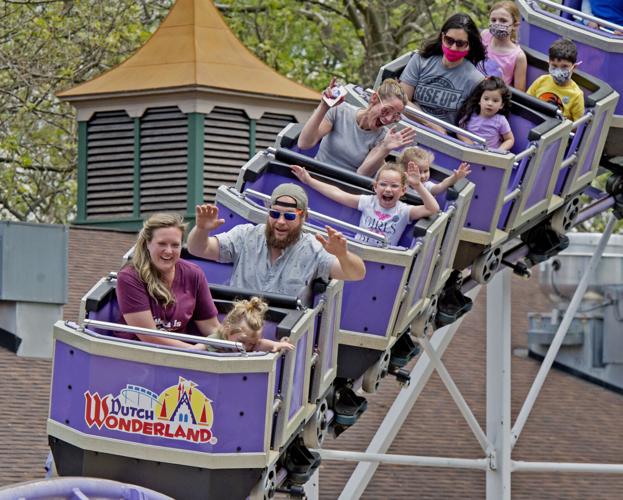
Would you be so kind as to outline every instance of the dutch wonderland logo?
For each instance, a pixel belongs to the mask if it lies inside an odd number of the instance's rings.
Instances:
[[[211,402],[202,392],[197,389],[197,384],[192,381],[179,377],[179,382],[158,394],[146,388],[129,384],[115,396],[108,394],[102,397],[96,392],[85,391],[85,421],[90,429],[94,427],[135,434],[200,443],[216,444],[217,438],[212,434],[213,412]]]

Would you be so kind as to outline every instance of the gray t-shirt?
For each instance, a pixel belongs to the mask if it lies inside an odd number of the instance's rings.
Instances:
[[[412,101],[416,103],[426,112],[451,124],[455,124],[458,110],[474,88],[484,77],[470,61],[465,60],[455,68],[446,68],[442,62],[442,56],[432,56],[428,58],[423,58],[416,52],[411,58],[402,73],[400,79],[415,88],[414,95]]]
[[[315,278],[329,279],[331,267],[337,258],[327,252],[312,234],[302,233],[298,241],[284,250],[273,264],[270,260],[270,255],[265,235],[265,225],[242,224],[225,233],[215,235],[219,241],[220,253],[219,262],[233,262],[234,268],[230,281],[231,286],[252,291],[269,292],[299,297],[307,305],[311,304],[311,285]]]
[[[323,162],[356,171],[363,162],[370,151],[381,141],[385,134],[385,128],[367,131],[359,127],[356,120],[357,108],[347,103],[342,103],[341,105],[331,108],[324,118],[333,124],[332,130],[322,139],[316,159]]]

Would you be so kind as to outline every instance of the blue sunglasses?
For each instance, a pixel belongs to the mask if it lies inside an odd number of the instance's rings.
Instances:
[[[269,212],[270,217],[277,220],[279,219],[281,215],[283,215],[286,221],[294,221],[301,211],[299,209],[295,212],[282,212],[277,210],[271,209]]]

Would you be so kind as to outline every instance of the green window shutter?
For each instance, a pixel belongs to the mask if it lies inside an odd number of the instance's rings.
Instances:
[[[140,135],[140,153],[141,157],[140,180],[140,210],[142,215],[159,211],[174,211],[182,213],[186,212],[187,182],[188,133],[188,118],[176,107],[149,108],[141,118]]]
[[[245,112],[241,110],[220,107],[216,107],[205,117],[204,170],[204,200],[211,203],[214,199],[216,190],[221,185],[234,185],[240,169],[249,158],[249,120]]]
[[[123,111],[97,112],[87,124],[86,142],[87,146],[86,212],[86,216],[88,220],[113,217],[126,218],[133,216],[134,129],[133,120]]]

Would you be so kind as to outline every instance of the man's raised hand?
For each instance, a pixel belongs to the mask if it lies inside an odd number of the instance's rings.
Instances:
[[[347,253],[347,241],[343,234],[329,226],[324,226],[327,232],[328,238],[324,238],[321,234],[316,234],[316,239],[321,243],[327,252],[339,258]]]
[[[205,204],[203,205],[197,205],[195,209],[196,223],[196,227],[199,229],[206,230],[210,232],[224,224],[225,220],[218,218],[218,209],[215,205]]]

